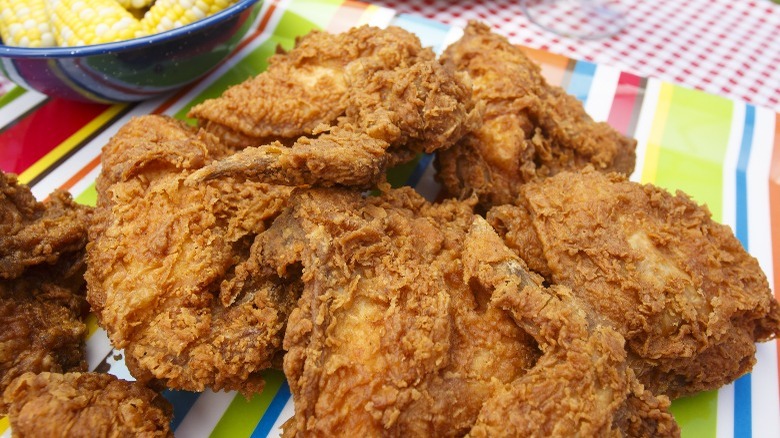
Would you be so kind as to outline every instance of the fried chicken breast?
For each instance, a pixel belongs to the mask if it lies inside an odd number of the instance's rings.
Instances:
[[[171,404],[159,394],[137,382],[128,382],[109,374],[93,373],[71,373],[63,374],[46,372],[39,374],[27,373],[14,380],[4,393],[3,399],[10,407],[10,421],[14,436],[83,437],[140,436],[151,437],[172,437],[170,423],[173,412]]]
[[[74,203],[67,192],[55,191],[45,202],[37,202],[26,185],[20,184],[14,175],[0,172],[0,328],[0,393],[15,378],[26,372],[61,372],[86,370],[84,338],[87,330],[83,320],[88,310],[84,277],[87,230],[92,208]],[[0,413],[6,413],[6,407],[0,401]]]
[[[529,59],[520,48],[511,44],[503,37],[490,32],[488,25],[470,21],[462,38],[446,49],[441,58],[442,63],[449,69],[468,73],[473,85],[474,98],[485,107],[483,122],[480,128],[468,134],[453,147],[437,153],[437,177],[452,196],[463,198],[475,193],[484,208],[513,202],[522,184],[566,170],[575,170],[589,164],[599,170],[630,174],[634,169],[636,141],[625,137],[605,123],[595,123],[585,111],[582,103],[559,87],[550,86],[541,74],[540,68]]]
[[[630,418],[647,429],[672,434],[678,429],[665,408],[669,401],[632,395],[632,372],[626,365],[622,337],[610,328],[599,326],[591,332],[580,309],[536,319],[530,316],[552,298],[538,283],[542,280],[529,272],[482,219],[473,215],[470,205],[454,201],[431,205],[408,187],[366,198],[355,192],[331,189],[300,190],[290,199],[290,206],[258,240],[252,250],[261,276],[284,278],[303,274],[304,291],[289,319],[284,341],[284,368],[295,402],[295,417],[286,425],[285,436],[463,436],[471,431],[477,436],[488,434],[511,435],[523,430],[605,432],[617,427],[616,417]],[[518,428],[504,428],[506,415],[518,420]],[[666,413],[653,419],[649,412]],[[656,410],[644,408],[654,401]],[[576,352],[579,362],[569,360]]]
[[[530,183],[522,188],[517,206],[494,207],[487,218],[513,249],[549,282],[570,287],[594,314],[598,314],[626,338],[630,362],[641,382],[654,393],[676,398],[725,385],[750,370],[755,361],[755,342],[769,340],[780,334],[780,306],[771,294],[767,281],[756,260],[746,252],[729,228],[713,221],[708,210],[680,192],[674,195],[654,186],[634,183],[617,174],[605,175],[591,169],[580,173],[563,172],[551,178]]]
[[[200,184],[187,184],[187,175],[228,152],[213,135],[192,129],[183,123],[163,116],[144,116],[133,119],[116,134],[103,149],[103,169],[97,181],[98,204],[88,246],[88,300],[116,349],[124,349],[127,364],[134,377],[143,382],[158,380],[172,388],[201,391],[206,388],[239,390],[248,394],[262,389],[261,371],[269,367],[274,357],[280,350],[287,316],[297,297],[295,282],[260,282],[247,275],[245,263],[252,243],[284,206],[291,188],[242,181],[241,185],[231,178],[216,178]]]

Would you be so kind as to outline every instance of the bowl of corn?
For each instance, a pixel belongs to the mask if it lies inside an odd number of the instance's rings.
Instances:
[[[142,101],[174,91],[200,78],[216,67],[232,52],[253,25],[262,6],[261,0],[0,0],[0,73],[21,87],[37,91],[55,98],[106,103]]]

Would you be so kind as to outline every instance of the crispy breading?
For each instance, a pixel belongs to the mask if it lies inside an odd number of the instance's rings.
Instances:
[[[288,314],[297,297],[295,282],[260,282],[248,274],[246,262],[250,247],[258,234],[262,233],[286,203],[291,188],[248,182],[238,183],[231,178],[216,178],[200,184],[187,184],[187,176],[210,162],[213,153],[220,154],[219,142],[212,136],[164,116],[144,116],[133,119],[117,133],[103,150],[105,167],[98,178],[98,205],[88,247],[88,299],[116,349],[124,349],[126,362],[134,377],[145,382],[159,379],[169,387],[198,391],[207,388],[241,390],[248,394],[263,389],[261,371],[267,368],[281,348],[282,334]]]
[[[0,393],[15,378],[26,372],[63,371],[80,371],[86,369],[84,337],[87,329],[82,321],[89,309],[85,299],[85,248],[91,208],[75,203],[66,192],[56,191],[44,202],[36,201],[29,188],[18,182],[15,175],[0,173],[0,328]],[[7,409],[0,401],[0,414]]]
[[[285,426],[285,436],[333,435],[388,436],[463,436],[477,424],[485,426],[472,431],[490,433],[493,421],[485,416],[497,405],[510,417],[559,432],[571,430],[609,431],[618,413],[636,420],[651,417],[627,403],[633,375],[626,364],[621,335],[602,325],[591,335],[580,310],[573,308],[538,326],[521,319],[540,309],[527,309],[515,302],[506,304],[497,296],[522,297],[517,294],[533,287],[529,299],[541,308],[552,296],[538,285],[542,279],[530,273],[482,219],[473,215],[471,205],[452,201],[431,205],[408,187],[365,198],[356,192],[328,189],[300,190],[290,199],[290,206],[252,248],[264,276],[285,278],[303,273],[304,291],[287,324],[284,365],[295,403],[295,418]],[[517,384],[532,389],[528,409],[500,402],[505,396],[518,397]],[[511,258],[511,269],[490,275],[492,255],[503,248],[502,256]],[[661,401],[657,405],[666,429],[646,424],[644,428],[674,433],[676,426]],[[573,366],[566,357],[575,353],[587,359],[587,366]],[[549,400],[545,388],[558,385],[563,390]],[[563,333],[559,339],[547,339],[557,328]],[[548,366],[558,366],[559,373],[550,372]],[[556,405],[554,412],[540,405]]]
[[[451,195],[462,198],[476,193],[483,207],[512,203],[523,183],[555,174],[564,170],[573,170],[589,164],[602,171],[614,171],[630,174],[634,169],[636,141],[623,136],[605,123],[595,123],[585,111],[582,103],[559,87],[549,85],[541,74],[540,68],[524,54],[521,48],[510,43],[502,36],[492,33],[487,25],[470,21],[462,38],[446,49],[441,59],[445,66],[456,71],[467,72],[472,82],[475,99],[486,107],[482,126],[462,139],[455,146],[437,154],[438,178]]]
[[[122,436],[173,437],[170,425],[173,410],[169,402],[159,394],[137,382],[128,382],[109,374],[91,373],[71,373],[63,374],[46,372],[39,374],[27,373],[12,382],[2,396],[10,408],[10,425],[15,437],[41,436],[54,437],[101,437]]]
[[[756,260],[746,252],[729,228],[713,221],[708,210],[679,191],[675,196],[658,187],[631,182],[616,174],[606,175],[590,169],[579,173],[563,172],[549,179],[530,183],[523,187],[517,206],[494,207],[487,217],[509,245],[552,283],[568,286],[590,307],[590,311],[603,317],[626,338],[629,359],[640,381],[653,392],[674,398],[720,387],[749,371],[755,362],[755,342],[769,340],[780,334],[780,307],[770,292],[767,280]]]
[[[286,174],[288,178],[304,180],[307,184],[369,187],[378,182],[387,168],[412,159],[421,152],[431,152],[448,147],[479,124],[480,109],[472,101],[470,86],[463,75],[446,70],[438,63],[431,49],[423,48],[415,35],[396,27],[381,29],[364,26],[337,35],[313,32],[301,38],[292,50],[272,56],[268,69],[254,78],[230,88],[221,96],[196,106],[190,112],[203,128],[215,134],[234,148],[248,147],[226,162],[217,162],[202,171],[201,178],[213,174],[238,174],[254,178],[258,166],[269,165],[274,168],[273,161],[292,155],[301,175]],[[315,175],[312,171],[331,161],[338,156],[348,171],[339,166],[332,174],[329,166]],[[291,151],[283,155],[283,146],[290,147]],[[366,174],[365,169],[377,169]]]
[[[73,254],[83,250],[86,243],[86,229],[91,211],[89,207],[75,203],[66,191],[56,190],[43,202],[38,202],[27,186],[18,182],[16,175],[0,171],[0,279],[12,279],[20,276],[27,267],[45,264],[53,265],[65,254]]]

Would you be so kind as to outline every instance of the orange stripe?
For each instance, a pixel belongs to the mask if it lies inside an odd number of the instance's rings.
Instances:
[[[540,65],[543,75],[550,84],[560,86],[563,82],[570,59],[564,56],[555,54],[545,51],[523,46],[519,46],[528,57]]]
[[[83,167],[63,184],[59,187],[64,190],[69,190],[79,181],[85,177],[85,176],[99,165],[101,160],[101,154],[92,159],[87,165]]]
[[[770,167],[769,190],[769,207],[771,230],[771,234],[773,266],[773,280],[775,298],[780,299],[780,114],[776,114],[775,120],[774,143]],[[780,347],[777,352],[778,358],[778,375],[780,375]]]
[[[271,1],[265,15],[261,19],[256,30],[247,36],[239,43],[231,54],[218,63],[214,70],[236,55],[239,51],[245,47],[264,31],[268,24],[272,15],[276,8],[276,1]],[[203,80],[199,80],[184,87],[179,90],[170,98],[154,110],[153,109],[152,114],[160,114],[164,112],[188,93]]]

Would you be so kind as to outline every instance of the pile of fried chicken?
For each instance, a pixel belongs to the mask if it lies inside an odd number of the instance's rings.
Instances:
[[[359,27],[337,35],[315,31],[270,58],[268,70],[190,109],[197,126],[156,115],[133,118],[104,146],[95,210],[76,204],[62,191],[39,203],[11,174],[0,179],[0,324],[0,413],[9,413],[14,434],[126,433],[170,436],[171,407],[158,392],[161,388],[235,390],[249,397],[263,390],[262,371],[282,367],[292,390],[296,414],[284,425],[284,436],[679,436],[679,428],[668,409],[671,400],[722,386],[749,372],[755,361],[755,344],[780,335],[780,309],[756,260],[745,251],[728,227],[714,222],[706,208],[685,195],[627,180],[634,167],[636,142],[589,117],[576,99],[548,83],[522,50],[474,21],[439,59],[412,34],[399,28]],[[124,358],[135,382],[86,371],[83,318],[90,308]],[[414,160],[420,153],[435,153],[435,168],[444,193],[433,203],[408,187],[392,188],[385,179],[388,168]]]

